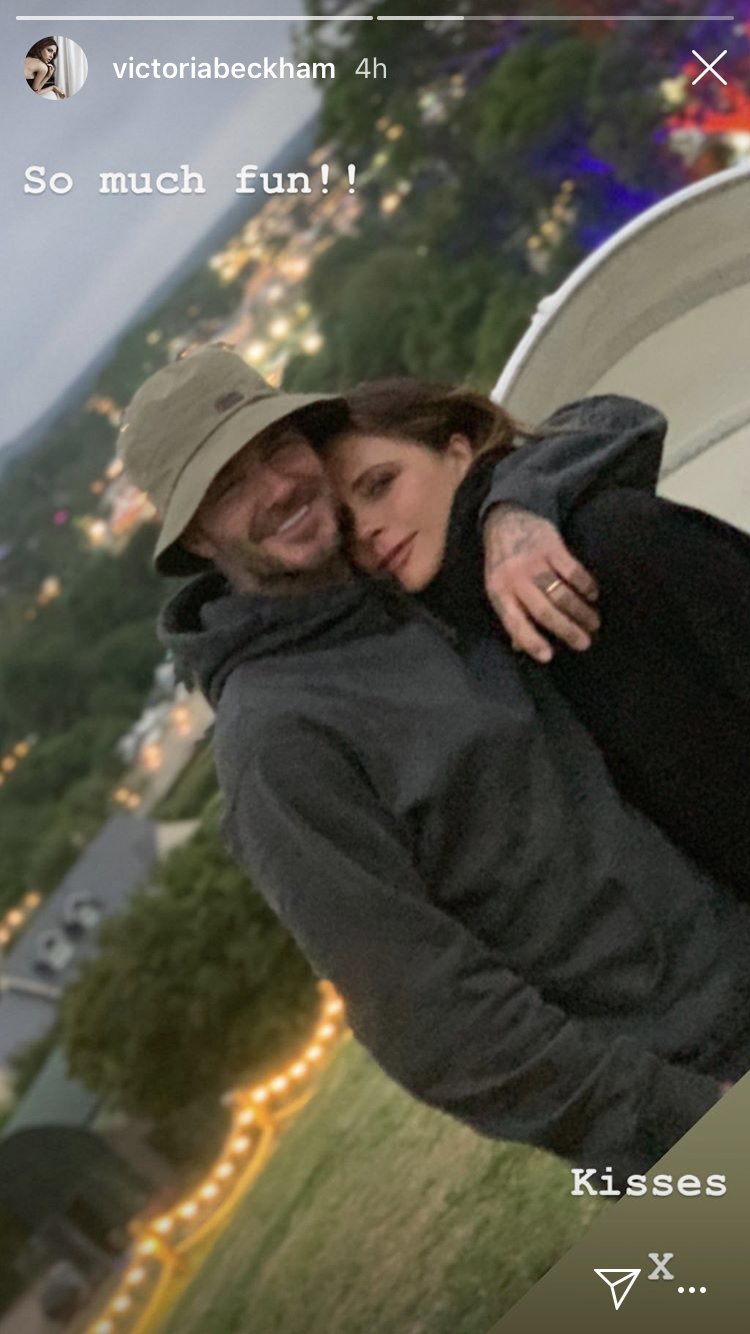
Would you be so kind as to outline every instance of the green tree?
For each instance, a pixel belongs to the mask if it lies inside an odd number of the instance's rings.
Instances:
[[[155,574],[138,565],[133,570],[123,558],[101,553],[90,557],[76,579],[65,589],[59,605],[66,614],[74,634],[86,643],[101,642],[107,634],[131,622],[144,620],[147,614],[154,614],[164,591]]]
[[[473,368],[477,381],[488,388],[493,386],[504,364],[525,331],[529,316],[543,289],[540,281],[531,275],[509,270],[497,276],[477,327],[474,341]]]
[[[0,696],[3,700],[7,717],[9,710],[18,736],[32,731],[43,734],[63,728],[73,723],[85,712],[92,679],[90,663],[87,655],[72,636],[63,634],[27,634],[19,638],[4,654],[0,662]]]
[[[116,703],[118,695],[123,692],[128,696],[138,698],[146,695],[151,686],[155,667],[164,655],[164,650],[156,637],[154,616],[150,615],[142,619],[126,623],[115,630],[97,645],[92,656],[93,670],[100,684],[112,692],[112,704]]]
[[[71,785],[90,774],[93,768],[105,766],[114,777],[121,766],[112,754],[115,743],[128,725],[127,720],[118,718],[84,717],[63,733],[46,738],[40,738],[14,772],[3,795],[3,806],[6,799],[14,803],[27,804],[32,810],[42,794],[49,799],[61,800]]]
[[[222,848],[215,815],[207,817],[190,843],[172,853],[156,875],[154,887],[137,892],[125,914],[104,924],[100,936],[100,952],[64,996],[61,1011],[62,1038],[72,1072],[132,1113],[163,1119],[187,1103],[210,1097],[291,1057],[307,1034],[317,1007],[317,991],[310,967],[265,902]]]
[[[34,884],[29,867],[29,862],[35,851],[40,835],[40,830],[45,830],[57,814],[55,801],[44,801],[40,793],[34,803],[25,804],[14,801],[4,794],[0,807],[0,910],[15,906],[27,890],[40,888]]]
[[[482,82],[477,107],[476,145],[480,159],[494,160],[498,151],[521,151],[553,144],[561,133],[567,129],[572,118],[584,118],[587,111],[590,81],[597,58],[597,48],[583,36],[570,35],[550,41],[543,34],[527,37],[509,50]]]

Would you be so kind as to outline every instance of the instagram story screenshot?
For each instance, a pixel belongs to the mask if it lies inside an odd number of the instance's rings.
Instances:
[[[218,0],[163,0],[122,13],[119,0],[77,0],[75,13],[5,12],[2,21],[2,423],[0,429],[0,1334],[535,1334],[569,1318],[599,1334],[614,1319],[633,1331],[746,1329],[742,1244],[750,1203],[750,511],[750,0],[457,0]]]

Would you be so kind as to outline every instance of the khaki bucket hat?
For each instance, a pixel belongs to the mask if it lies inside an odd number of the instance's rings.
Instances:
[[[305,412],[299,424],[312,441],[343,425],[348,417],[344,398],[329,394],[286,393],[273,388],[228,345],[209,345],[157,371],[138,389],[125,413],[118,441],[118,453],[130,478],[147,495],[162,516],[162,526],[153,557],[157,571],[165,575],[185,576],[211,568],[210,562],[192,554],[179,544],[179,537],[196,512],[215,477],[232,457],[257,435],[288,416]]]

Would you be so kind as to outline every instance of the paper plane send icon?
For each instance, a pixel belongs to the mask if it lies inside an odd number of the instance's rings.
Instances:
[[[631,1289],[641,1270],[637,1269],[596,1269],[595,1273],[607,1283],[611,1290],[615,1309],[619,1309]]]

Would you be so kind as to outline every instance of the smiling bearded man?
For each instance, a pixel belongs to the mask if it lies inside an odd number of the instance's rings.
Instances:
[[[328,394],[285,394],[273,389],[225,345],[211,345],[160,370],[141,387],[128,408],[120,435],[121,453],[131,476],[148,494],[164,522],[154,557],[158,571],[168,575],[187,575],[218,568],[238,592],[261,591],[270,594],[301,592],[333,578],[350,579],[351,569],[340,553],[340,533],[327,474],[314,445],[347,420],[344,400]]]
[[[329,580],[337,572],[349,572],[340,552],[340,536],[328,480],[319,458],[292,418],[281,421],[248,442],[218,475],[183,534],[182,543],[220,569],[238,591],[262,591],[268,593],[298,592]]]

